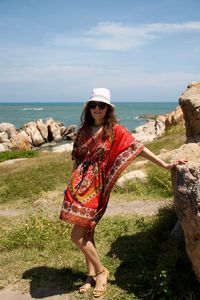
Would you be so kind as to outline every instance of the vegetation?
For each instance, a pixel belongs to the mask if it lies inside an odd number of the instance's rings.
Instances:
[[[10,151],[0,152],[0,162],[1,162],[12,159],[21,158],[29,158],[34,157],[38,155],[38,152],[33,150],[29,150],[25,151]]]
[[[126,184],[123,188],[116,186],[114,187],[113,192],[122,194],[127,193],[132,193],[134,194],[134,198],[143,199],[171,199],[172,197],[172,193],[171,176],[170,172],[160,168],[155,165],[149,164],[146,168],[147,175],[147,179],[144,185],[144,182],[140,180],[128,181]]]
[[[176,242],[168,237],[176,219],[173,209],[169,207],[162,210],[158,216],[147,218],[132,216],[125,216],[105,217],[97,228],[96,243],[101,252],[103,263],[107,266],[111,273],[109,288],[105,299],[134,299],[138,300],[165,299],[175,300],[182,299],[199,299],[200,295],[199,284],[196,280],[189,261],[185,251],[185,246],[183,242]],[[83,258],[78,250],[69,240],[70,230],[70,225],[58,220],[58,216],[52,214],[44,217],[44,213],[40,212],[38,214],[27,216],[24,220],[12,219],[10,227],[10,220],[6,219],[1,220],[2,229],[0,246],[1,254],[1,282],[2,286],[16,278],[22,277],[21,284],[25,289],[30,280],[32,295],[39,288],[55,289],[60,293],[72,293],[73,297],[81,298],[76,291],[85,276],[85,266]]]
[[[23,202],[33,203],[43,192],[50,191],[57,189],[63,190],[70,176],[71,172],[71,165],[70,155],[62,154],[63,155],[52,154],[47,155],[40,155],[39,157],[33,158],[27,162],[26,161],[21,164],[16,168],[14,165],[9,168],[4,166],[1,167],[0,186],[0,204],[6,203],[15,202],[20,199]]]
[[[184,143],[186,139],[185,132],[185,127],[178,125],[176,126],[174,126],[168,129],[162,137],[157,139],[152,142],[148,143],[148,148],[156,154],[159,154],[161,149],[170,150],[171,150],[175,149],[179,147]]]

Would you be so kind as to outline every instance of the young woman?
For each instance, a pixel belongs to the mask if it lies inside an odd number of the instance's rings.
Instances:
[[[71,235],[71,239],[80,249],[85,256],[88,272],[84,285],[79,288],[79,293],[86,293],[94,284],[93,296],[97,298],[103,295],[106,289],[109,273],[106,267],[102,265],[94,241],[94,229],[106,210],[111,190],[117,179],[126,166],[131,162],[139,155],[148,159],[169,171],[179,163],[185,163],[182,161],[171,163],[167,163],[163,161],[140,143],[136,141],[129,131],[117,122],[114,112],[115,107],[110,101],[110,90],[103,88],[97,88],[92,91],[91,97],[86,103],[81,117],[82,125],[77,134],[72,153],[72,157],[74,161],[74,170],[70,182],[66,188],[65,195],[60,217],[63,220],[74,224]]]

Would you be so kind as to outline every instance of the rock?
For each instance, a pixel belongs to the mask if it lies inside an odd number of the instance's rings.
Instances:
[[[41,134],[41,135],[45,141],[48,141],[48,130],[47,125],[42,121],[44,120],[40,119],[36,122],[36,125]]]
[[[200,142],[200,82],[195,82],[190,84],[189,84],[187,88],[184,92],[179,99],[179,102],[182,109],[185,121],[186,131],[187,141],[189,142],[193,141],[198,142]]]
[[[76,136],[76,126],[74,125],[69,126],[68,128],[64,127],[62,122],[58,122],[50,118],[45,121],[45,124],[41,118],[36,122],[29,122],[23,125],[19,132],[17,131],[14,125],[10,123],[0,123],[0,135],[1,151],[5,151],[10,149],[23,150],[27,150],[33,147],[38,147],[44,144],[54,146],[58,143],[62,142],[62,139],[70,140],[74,140]]]
[[[47,142],[47,143],[41,145],[40,147],[41,149],[50,147],[54,147],[58,144],[54,141],[50,142],[52,143]]]
[[[56,146],[58,147],[53,147],[53,148],[52,152],[56,153],[67,152],[71,152],[73,148],[73,144],[64,144],[66,145]]]
[[[140,168],[144,166],[148,163],[148,160],[144,159],[146,160],[136,161],[135,160],[134,165],[136,168]]]
[[[136,128],[135,129],[132,135],[136,138],[135,139],[143,143],[152,141],[162,135],[165,131],[165,119],[160,116],[159,116],[153,121],[149,121],[143,125],[140,126]]]
[[[16,128],[13,124],[9,123],[1,123],[0,126],[0,132],[6,132],[8,136],[8,139],[12,138],[12,137],[17,133]]]
[[[142,115],[137,118],[142,119],[147,119],[145,120],[155,119],[156,117],[156,115],[148,114],[144,114],[146,115]]]
[[[5,143],[9,142],[8,136],[7,132],[0,132],[0,143]]]
[[[8,150],[4,144],[0,144],[0,152],[4,152]]]
[[[144,171],[140,170],[135,170],[123,175],[117,180],[116,185],[122,188],[124,187],[127,182],[128,181],[132,181],[138,179],[142,180],[143,182],[146,178],[146,173]]]
[[[66,136],[66,140],[75,140],[76,136],[76,133],[74,132],[72,133],[71,133]]]
[[[198,280],[200,281],[200,224],[200,163],[195,165],[177,166],[176,170],[172,173],[174,197],[174,205],[179,221],[181,225],[181,230],[183,229],[185,240],[187,253],[192,263],[192,266]]]
[[[183,229],[183,231],[188,255],[192,263],[192,266],[198,280],[200,281],[200,204],[200,82],[191,83],[186,90],[180,97],[179,102],[183,111],[186,129],[187,143],[183,145],[173,153],[173,160],[182,159],[187,159],[188,163],[185,165],[179,165],[172,171],[172,177],[174,196],[174,205],[180,224],[177,224],[171,234],[173,236],[174,232],[176,238]]]
[[[23,131],[22,131],[18,133],[11,139],[11,149],[14,150],[30,150],[31,148],[30,139],[28,135]]]
[[[39,130],[38,130],[36,122],[29,122],[25,124],[24,123],[23,129],[27,135],[31,138],[31,141],[32,145],[36,147],[39,146],[45,142]]]
[[[177,106],[175,110],[175,111],[165,115],[160,115],[154,116],[150,115],[146,115],[147,118],[152,120],[148,120],[148,122],[132,130],[133,136],[139,141],[143,143],[150,142],[159,137],[162,136],[169,127],[179,124],[182,125],[184,124],[184,120],[182,111],[180,106]]]
[[[199,163],[200,163],[200,144],[198,143],[189,143],[187,144],[183,144],[182,146],[175,150],[173,150],[172,160],[187,159],[190,164],[195,165]]]
[[[46,120],[46,124],[48,131],[48,141],[51,142],[53,140],[57,142],[60,142],[62,139],[60,132],[60,127],[58,123],[51,118],[50,118]]]
[[[60,132],[62,136],[62,139],[73,140],[75,139],[76,135],[76,125],[72,125],[66,128],[64,127],[61,127]]]
[[[172,112],[166,115],[165,123],[166,129],[167,129],[172,126],[180,124],[180,125],[184,125],[184,119],[182,110],[180,106],[177,106],[175,110],[175,111]]]

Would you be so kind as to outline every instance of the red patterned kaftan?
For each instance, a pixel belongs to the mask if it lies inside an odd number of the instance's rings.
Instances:
[[[110,136],[103,140],[102,137],[102,131],[97,133],[94,137],[91,134],[91,128],[81,128],[77,135],[72,153],[72,157],[76,162],[78,166],[73,173],[70,181],[65,191],[64,200],[60,215],[60,219],[86,227],[89,229],[94,226],[94,222],[97,223],[103,215],[106,209],[112,187],[121,173],[129,163],[137,157],[143,149],[143,145],[137,142],[128,130],[119,124],[115,124],[113,132]]]

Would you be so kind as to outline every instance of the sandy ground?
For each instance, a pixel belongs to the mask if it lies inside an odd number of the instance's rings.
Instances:
[[[24,293],[18,290],[16,290],[11,286],[5,288],[0,291],[0,300],[30,300],[35,299],[52,300],[75,300],[75,298],[69,295],[64,294],[62,295],[56,295],[45,297],[38,295],[38,297],[37,298],[33,298],[30,293]]]

